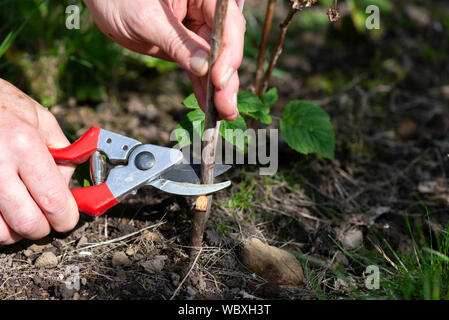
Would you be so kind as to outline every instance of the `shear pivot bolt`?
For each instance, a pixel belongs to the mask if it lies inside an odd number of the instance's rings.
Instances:
[[[150,169],[154,166],[155,162],[155,160],[154,156],[151,152],[145,151],[143,152],[142,152],[136,156],[135,163],[136,167],[140,170],[146,170]]]

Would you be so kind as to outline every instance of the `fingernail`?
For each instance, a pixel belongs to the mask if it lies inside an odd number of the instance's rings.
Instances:
[[[190,66],[191,70],[199,76],[202,76],[206,74],[208,70],[208,63],[209,65],[208,58],[208,53],[203,50],[198,50],[190,59]]]
[[[234,72],[235,71],[231,68],[230,68],[223,74],[220,80],[220,89],[224,89],[228,83],[230,79]]]

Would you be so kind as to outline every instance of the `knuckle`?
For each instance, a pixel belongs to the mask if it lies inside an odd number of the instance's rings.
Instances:
[[[65,190],[61,189],[55,189],[53,190],[48,190],[39,197],[39,202],[41,205],[43,210],[47,213],[57,215],[65,213],[67,208],[67,196]]]
[[[25,152],[28,154],[32,148],[37,142],[37,133],[35,129],[29,125],[24,123],[17,127],[11,132],[11,136],[9,137],[10,145],[13,147],[14,151],[21,153]]]
[[[49,110],[45,108],[40,106],[39,109],[39,116],[43,118],[44,119],[46,123],[55,124],[57,124],[57,120],[55,116]]]
[[[31,215],[22,215],[21,217],[17,218],[15,222],[10,226],[16,233],[21,235],[26,238],[40,238],[44,237],[49,233],[40,229],[40,226],[37,215],[29,216]]]
[[[176,61],[180,62],[180,57],[185,51],[186,46],[188,45],[188,41],[184,36],[180,35],[175,35],[170,37],[167,41],[167,44],[166,53]]]

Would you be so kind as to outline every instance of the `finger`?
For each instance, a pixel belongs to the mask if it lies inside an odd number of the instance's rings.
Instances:
[[[205,111],[206,105],[206,86],[204,80],[205,77],[198,77],[192,73],[188,72],[188,76],[192,84],[194,94],[197,99],[200,108],[204,111]]]
[[[8,245],[17,242],[22,239],[22,237],[13,231],[6,223],[6,222],[0,212],[0,245]]]
[[[216,88],[224,89],[231,78],[240,66],[243,58],[244,36],[246,29],[246,22],[239,8],[235,2],[231,1],[228,6],[228,11],[226,17],[225,27],[223,35],[222,51],[215,63],[212,72],[212,80]],[[212,26],[215,10],[215,1],[206,1],[204,7],[204,13],[206,22],[210,27]]]
[[[238,7],[241,12],[243,11],[243,7],[244,7],[245,0],[236,0],[236,3]]]
[[[131,17],[132,25],[128,25],[137,39],[141,39],[151,45],[155,45],[173,60],[178,63],[181,67],[198,76],[202,76],[206,74],[208,70],[208,54],[210,46],[208,42],[184,26],[179,18],[174,15],[171,8],[163,1],[154,1],[152,5],[144,6],[137,17]],[[148,27],[148,21],[152,21],[152,26]]]
[[[29,137],[33,146],[33,157],[24,157],[19,164],[19,175],[36,203],[45,214],[52,227],[59,232],[65,232],[71,230],[78,223],[79,214],[76,203],[67,185],[67,181],[61,173],[44,143],[32,140],[40,138]]]
[[[27,189],[18,176],[12,173],[18,174],[12,169],[10,170],[5,170],[2,174],[1,181],[3,182],[0,186],[0,211],[2,212],[3,220],[15,233],[25,238],[35,240],[40,239],[48,235],[51,229],[47,220],[30,195]]]
[[[216,89],[214,99],[215,106],[218,112],[220,120],[234,120],[239,114],[237,106],[237,95],[239,87],[239,79],[238,74],[236,71],[232,76],[227,86],[223,89]]]
[[[234,120],[238,115],[237,100],[237,96],[239,85],[239,80],[238,76],[236,72],[231,79],[227,87],[223,90],[215,89],[214,103],[216,108],[218,112],[218,120]],[[193,90],[198,101],[200,107],[204,112],[206,109],[206,93],[207,81],[206,77],[199,78],[191,74],[188,74],[193,86]]]
[[[46,146],[50,148],[63,148],[71,144],[64,134],[57,121],[55,117],[46,109],[42,107],[37,108],[39,120],[39,132],[41,136],[44,140]],[[57,166],[59,170],[63,176],[67,185],[68,185],[75,169],[76,165],[66,164],[58,164]]]

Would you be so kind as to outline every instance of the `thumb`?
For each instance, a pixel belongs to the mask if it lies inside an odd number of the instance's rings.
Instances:
[[[153,6],[158,6],[157,9],[153,7],[146,15],[143,11],[139,16],[140,23],[134,24],[133,31],[138,34],[141,39],[158,47],[169,57],[183,68],[197,76],[203,76],[207,74],[209,65],[209,54],[210,46],[207,41],[184,26],[178,17],[175,16],[170,8],[162,1],[156,1]],[[152,27],[148,27],[148,21],[151,21]],[[160,11],[156,15],[155,10]]]

